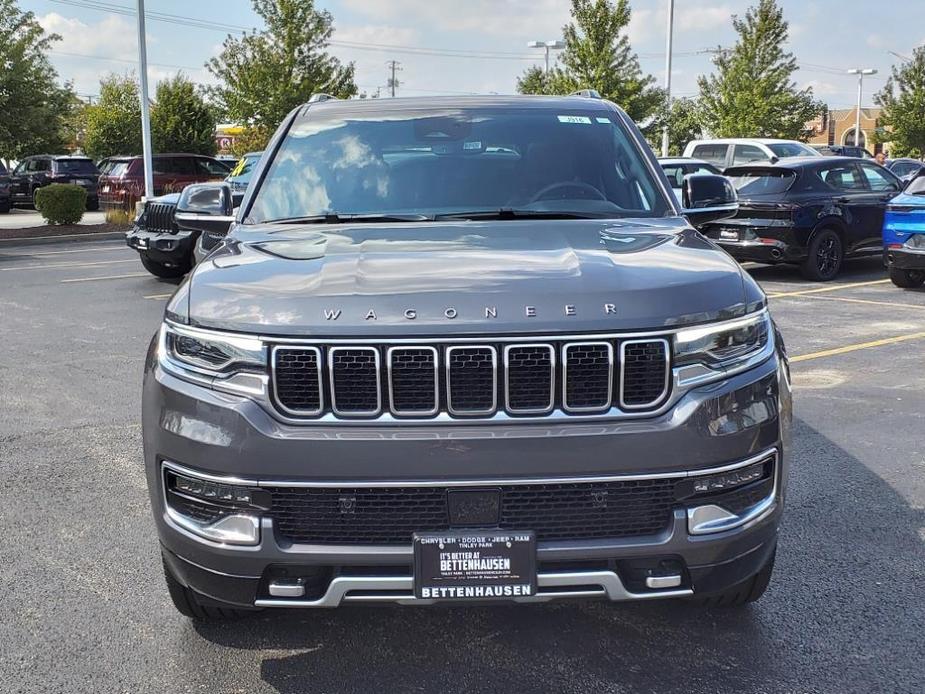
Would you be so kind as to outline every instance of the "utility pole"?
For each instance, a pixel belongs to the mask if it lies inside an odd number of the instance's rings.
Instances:
[[[671,95],[673,36],[674,0],[669,0],[666,48],[665,84],[667,111],[666,118],[670,119]],[[661,153],[662,157],[667,157],[669,153],[669,126],[667,120],[662,135],[662,149]]]
[[[396,90],[399,84],[396,78],[396,72],[401,70],[399,61],[391,60],[386,63],[390,68],[390,77],[387,85],[390,90],[390,97],[396,97]]]
[[[144,0],[137,0],[137,12],[139,63],[140,93],[142,124],[142,134],[144,169],[145,197],[150,198],[154,197],[152,151],[148,87],[145,25],[145,13]]]
[[[861,129],[860,130],[863,86],[863,79],[865,75],[872,75],[877,74],[877,70],[872,68],[854,68],[847,71],[848,74],[858,75],[857,111],[856,118],[856,124],[854,142],[855,147],[859,146]]]
[[[551,40],[549,41],[532,41],[528,42],[527,46],[533,48],[543,48],[545,52],[545,65],[544,74],[548,76],[550,68],[550,56],[551,50],[560,50],[566,47],[563,40]]]

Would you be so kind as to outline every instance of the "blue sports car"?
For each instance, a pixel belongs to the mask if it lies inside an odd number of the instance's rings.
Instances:
[[[883,230],[883,240],[885,260],[892,282],[897,286],[904,288],[915,288],[925,284],[925,175],[920,175],[909,183],[903,193],[892,199],[886,209]]]

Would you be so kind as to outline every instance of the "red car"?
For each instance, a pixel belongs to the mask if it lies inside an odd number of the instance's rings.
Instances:
[[[153,173],[154,195],[180,191],[189,184],[223,179],[230,174],[231,169],[226,163],[211,157],[192,154],[158,154],[153,156]],[[129,208],[144,195],[143,159],[139,156],[109,157],[100,162],[99,196],[101,204],[105,209],[118,208]]]

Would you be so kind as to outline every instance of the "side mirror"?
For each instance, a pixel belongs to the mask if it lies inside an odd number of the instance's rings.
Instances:
[[[683,213],[695,227],[714,221],[734,217],[738,211],[738,200],[736,191],[729,180],[723,176],[712,174],[690,174],[684,178],[682,186],[682,201]]]
[[[226,234],[234,220],[232,191],[229,185],[224,183],[191,184],[183,190],[177,205],[175,220],[180,229],[195,231],[219,235]]]

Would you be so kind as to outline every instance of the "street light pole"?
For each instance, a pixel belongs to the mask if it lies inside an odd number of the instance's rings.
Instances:
[[[154,195],[151,134],[147,70],[145,15],[144,0],[137,0],[139,65],[141,113],[142,121],[142,137],[144,169],[145,197],[151,199]]]
[[[669,110],[666,114],[666,118],[670,118],[671,96],[671,80],[672,64],[673,42],[673,32],[674,0],[669,0],[667,33],[666,44],[665,90],[666,92],[666,103]],[[663,157],[667,157],[669,153],[669,127],[666,119],[666,125],[663,129],[662,138],[662,149],[661,153]]]
[[[545,52],[545,65],[544,74],[548,75],[550,68],[550,56],[551,50],[560,50],[566,47],[564,41],[558,40],[552,40],[550,41],[532,41],[528,42],[527,46],[533,48],[543,48]]]
[[[860,131],[863,85],[863,79],[865,75],[872,75],[877,74],[877,70],[870,68],[854,68],[847,71],[848,74],[858,75],[857,109],[854,145],[858,148],[860,140]]]

